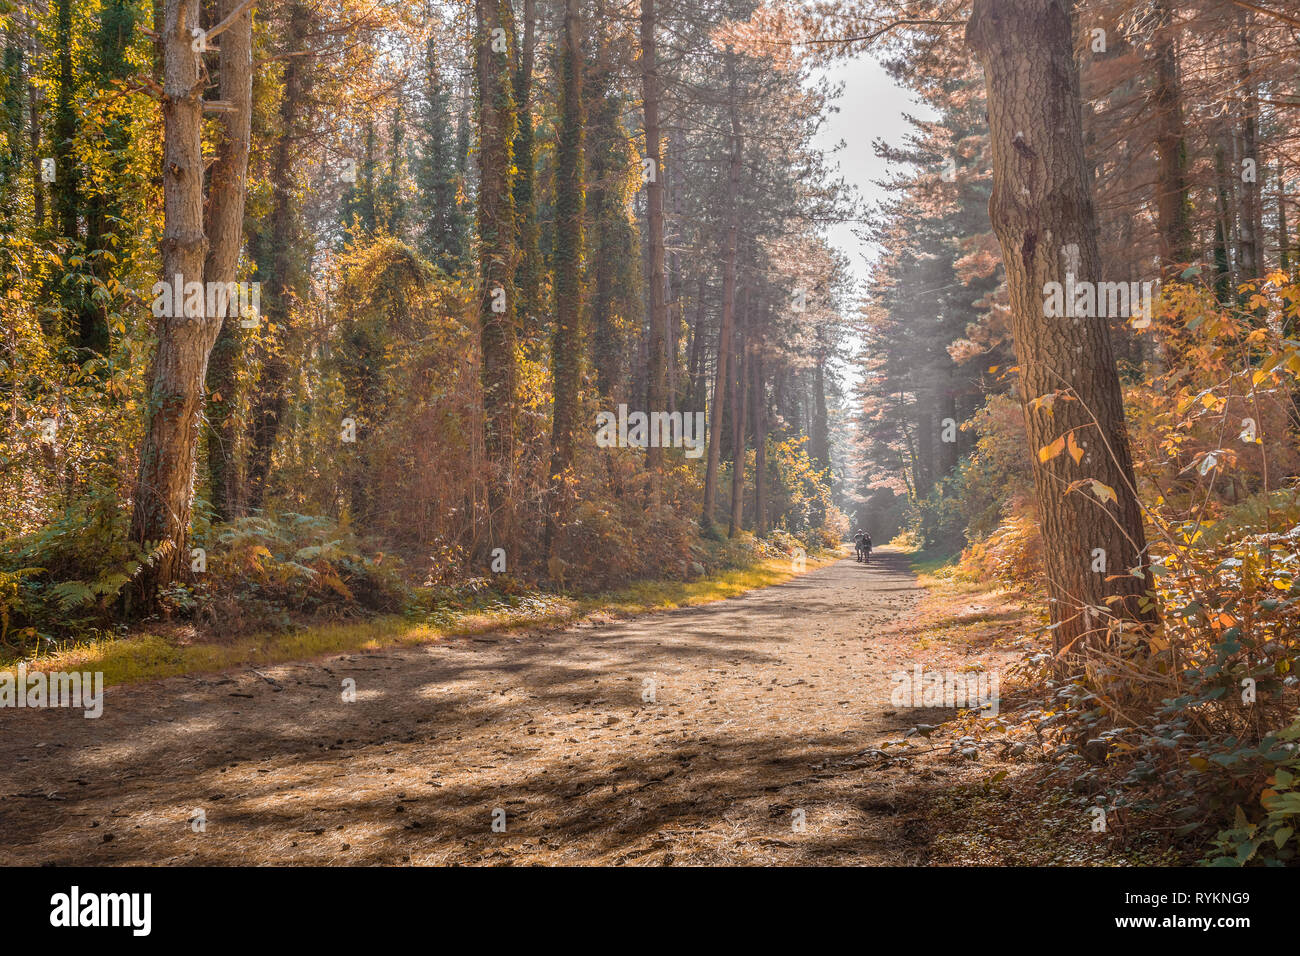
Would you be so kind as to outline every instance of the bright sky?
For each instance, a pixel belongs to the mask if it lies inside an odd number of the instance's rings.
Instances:
[[[873,153],[872,141],[880,138],[893,145],[900,145],[909,128],[903,112],[926,116],[931,110],[914,100],[910,93],[900,86],[868,54],[819,70],[819,76],[845,84],[843,94],[836,102],[840,111],[831,115],[814,142],[828,153],[833,151],[843,176],[856,187],[869,207],[884,194],[873,182],[886,177],[888,165]],[[846,223],[830,226],[829,240],[849,257],[855,277],[861,282],[867,278],[870,270],[868,263],[878,255],[878,249],[859,238],[854,230],[861,230],[865,224]]]
[[[814,142],[833,157],[831,163],[838,162],[841,175],[857,189],[868,210],[885,194],[874,182],[886,177],[889,165],[873,153],[872,141],[882,139],[891,145],[899,146],[910,127],[903,115],[906,111],[923,117],[932,114],[929,107],[916,101],[910,92],[898,85],[872,57],[864,55],[818,71],[817,75],[844,84],[843,93],[836,102],[839,112],[830,115]],[[830,241],[846,255],[857,284],[863,286],[880,249],[858,236],[866,231],[867,223],[830,224],[827,231]],[[849,390],[858,381],[858,365],[852,361],[836,369]],[[856,351],[856,342],[849,345]]]

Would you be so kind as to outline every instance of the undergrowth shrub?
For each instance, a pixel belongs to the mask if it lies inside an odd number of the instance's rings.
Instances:
[[[153,555],[128,543],[129,513],[119,505],[114,495],[89,495],[79,499],[38,530],[0,541],[0,643],[9,654],[20,654],[68,640],[94,636],[113,625],[113,605],[127,583]]]
[[[1151,559],[1147,599],[1159,608],[1160,626],[1142,632],[1093,609],[1106,638],[1059,662],[1042,652],[1026,663],[1038,669],[1036,696],[1017,719],[1030,728],[1084,806],[1105,805],[1122,833],[1127,820],[1140,818],[1189,856],[1219,865],[1290,864],[1300,849],[1300,719],[1300,488],[1295,483],[1295,434],[1300,422],[1294,400],[1300,372],[1300,341],[1283,333],[1300,319],[1300,285],[1279,273],[1255,289],[1243,287],[1243,306],[1219,303],[1209,289],[1177,283],[1165,290],[1159,320],[1166,369],[1153,394],[1136,404],[1135,454]],[[1003,569],[1014,542],[992,536],[967,556],[974,569]]]
[[[195,544],[206,552],[206,572],[193,575],[193,582],[175,587],[166,596],[165,608],[178,616],[192,618],[227,633],[288,626],[297,615],[333,618],[352,616],[362,612],[393,612],[401,610],[412,593],[401,561],[329,518],[285,513],[243,518],[196,535]]]
[[[1038,586],[1042,579],[1043,567],[1043,544],[1037,520],[1037,510],[1032,501],[1023,498],[1011,503],[1020,509],[1009,515],[987,536],[970,544],[962,554],[957,575],[962,580],[979,581],[984,580],[999,581],[1011,586],[1027,589]]]
[[[1041,549],[1037,527],[1032,468],[1026,448],[1023,412],[1016,397],[999,393],[990,396],[966,427],[976,434],[975,448],[951,473],[936,483],[928,495],[916,504],[910,526],[920,548],[952,553],[964,550],[962,566],[970,576],[994,577],[1019,587],[1042,572]]]

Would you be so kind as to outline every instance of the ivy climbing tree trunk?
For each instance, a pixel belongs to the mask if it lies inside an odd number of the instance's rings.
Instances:
[[[647,410],[650,414],[666,410],[666,342],[667,314],[665,295],[664,200],[665,173],[662,162],[660,118],[661,85],[656,45],[656,0],[642,0],[640,21],[641,67],[646,155],[650,162],[650,176],[647,185],[648,301],[649,307]],[[663,451],[653,440],[647,447],[647,465],[652,470],[651,480],[657,492],[659,471],[662,467]]]
[[[82,123],[79,103],[87,93],[76,84],[74,68],[72,20],[72,0],[57,0],[55,8],[55,40],[58,68],[55,76],[53,130],[52,143],[56,174],[52,189],[55,230],[61,238],[74,245],[83,239],[80,223],[87,195],[83,187],[83,173],[77,153],[77,144]],[[79,362],[92,354],[106,354],[108,349],[108,329],[103,313],[90,298],[71,284],[60,282],[57,275],[50,278],[52,291],[57,291],[65,314],[70,318],[74,340],[80,353]]]
[[[1096,222],[1085,174],[1077,67],[1073,59],[1068,0],[975,0],[966,38],[980,58],[985,74],[995,182],[988,211],[1001,246],[1011,306],[1013,334],[1043,533],[1052,625],[1058,654],[1076,654],[1125,624],[1154,622],[1154,612],[1143,598],[1149,584],[1144,530],[1135,487],[1121,395],[1107,318],[1046,318],[1044,288],[1072,271],[1076,285],[1099,280]]]
[[[553,400],[552,453],[550,471],[551,507],[548,511],[547,544],[553,543],[555,528],[563,524],[567,515],[566,484],[574,453],[574,437],[582,361],[582,307],[581,284],[583,250],[584,194],[584,172],[582,96],[583,58],[581,46],[582,28],[578,0],[566,0],[559,74],[561,84],[556,153],[555,320],[552,338]]]
[[[512,145],[517,130],[511,78],[513,31],[508,3],[498,0],[476,0],[476,87],[480,138],[478,156],[480,178],[478,210],[479,252],[479,303],[482,383],[485,424],[485,447],[488,463],[488,542],[508,540],[513,526],[511,512],[516,422],[517,356],[516,308],[513,280],[517,260],[512,183]]]
[[[536,207],[534,158],[535,138],[530,101],[533,83],[536,19],[535,0],[523,0],[523,27],[517,68],[514,75],[514,100],[517,122],[513,158],[516,171],[512,185],[517,229],[518,265],[516,276],[517,311],[527,336],[543,324],[536,320],[543,308],[540,299],[542,261],[539,246],[539,230]]]
[[[620,87],[616,87],[611,34],[617,25],[605,12],[603,0],[597,0],[589,26],[593,33],[594,53],[583,91],[586,108],[584,160],[587,167],[589,188],[586,206],[591,217],[587,266],[590,273],[591,357],[597,391],[602,398],[624,398],[628,346],[624,324],[631,305],[640,302],[637,255],[640,240],[629,217],[623,187],[630,173],[639,177],[640,169],[629,169],[635,164],[628,132],[623,123],[624,101]]]
[[[245,9],[225,33],[220,44],[220,99],[231,107],[217,116],[222,138],[216,143],[210,172],[205,231],[210,243],[204,269],[205,283],[228,283],[236,280],[242,233],[251,127],[252,75],[252,14]],[[231,412],[235,391],[233,368],[239,345],[241,316],[226,316],[212,353],[208,380],[217,390],[209,416],[208,459],[214,509],[221,518],[228,518],[236,511],[238,476],[235,466],[235,420]],[[219,9],[222,20],[236,11],[240,0],[222,0]]]
[[[263,508],[275,445],[286,414],[290,370],[287,354],[290,323],[303,272],[295,252],[301,245],[301,222],[295,166],[297,137],[300,133],[300,118],[311,95],[313,71],[309,65],[307,42],[312,29],[312,10],[306,3],[293,2],[289,10],[283,90],[277,118],[277,136],[270,173],[273,196],[269,232],[257,236],[259,274],[264,276],[266,335],[260,340],[257,352],[259,376],[252,403],[248,428],[247,506],[255,510]]]

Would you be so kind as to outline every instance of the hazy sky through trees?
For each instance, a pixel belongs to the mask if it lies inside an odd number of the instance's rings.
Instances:
[[[903,113],[926,116],[933,111],[894,81],[876,61],[867,55],[817,70],[814,75],[845,84],[843,95],[835,101],[840,110],[830,116],[813,142],[829,153],[842,141],[845,147],[834,154],[846,179],[856,186],[869,207],[884,196],[884,191],[874,184],[887,174],[888,164],[873,153],[872,141],[881,137],[893,145],[899,145],[909,128]],[[866,260],[874,260],[879,250],[854,234],[864,224],[844,223],[830,225],[829,236],[834,244],[849,256],[855,277],[860,281],[865,280],[869,271]]]
[[[815,144],[830,154],[842,142],[844,147],[833,153],[846,180],[857,188],[867,207],[866,216],[886,192],[875,184],[888,175],[888,163],[876,155],[872,148],[873,140],[883,139],[892,145],[900,145],[909,128],[904,113],[925,117],[933,114],[931,108],[893,80],[873,57],[864,55],[814,71],[814,81],[823,78],[844,85],[843,93],[835,102],[839,109],[830,115],[814,140]],[[829,224],[826,231],[831,243],[847,255],[856,282],[864,285],[873,262],[879,254],[879,247],[867,239],[869,223],[846,222]],[[857,363],[849,363],[840,370],[847,376],[846,386],[851,388],[859,373]]]

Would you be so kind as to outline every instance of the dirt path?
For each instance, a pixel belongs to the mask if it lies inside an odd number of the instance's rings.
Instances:
[[[398,650],[344,656],[200,679],[182,678],[108,691],[103,718],[87,721],[80,712],[0,710],[0,863],[328,864],[570,863],[924,863],[925,839],[896,798],[906,776],[869,770],[863,752],[917,722],[917,712],[891,712],[889,674],[913,663],[915,652],[891,634],[890,622],[906,614],[920,596],[904,555],[884,551],[866,568],[850,559],[737,599],[610,624],[547,633],[495,635]],[[356,702],[341,700],[344,679],[356,680]],[[202,809],[207,830],[196,833],[188,821]],[[505,833],[492,831],[496,809],[504,810]]]

